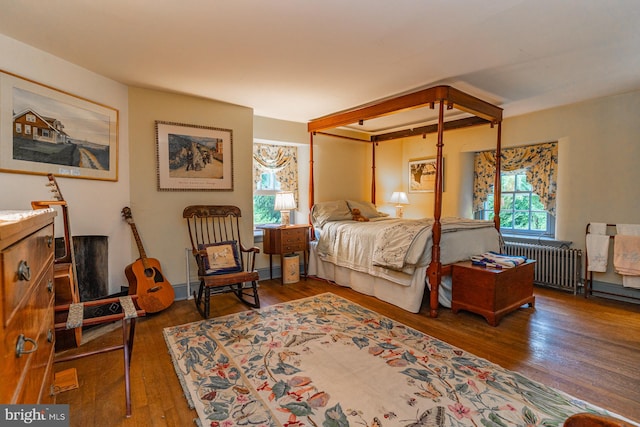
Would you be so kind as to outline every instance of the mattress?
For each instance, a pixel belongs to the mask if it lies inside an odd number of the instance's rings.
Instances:
[[[377,263],[375,240],[383,234],[382,229],[397,226],[398,222],[407,220],[387,219],[368,223],[357,223],[353,221],[338,221],[326,223],[319,232],[319,240],[312,243],[309,270],[310,274],[379,298],[411,312],[418,312],[421,306],[426,284],[426,269],[431,261],[431,251],[433,244],[431,228],[416,232],[403,257],[407,261],[398,269],[396,265],[392,268]],[[452,226],[453,219],[443,219],[443,230],[440,243],[442,264],[449,264],[469,259],[471,256],[490,251],[498,251],[500,247],[500,235],[496,229],[485,221],[474,222],[463,219],[464,227]],[[450,307],[450,278],[444,277],[439,292],[439,301],[443,306]],[[406,230],[398,226],[398,231]]]

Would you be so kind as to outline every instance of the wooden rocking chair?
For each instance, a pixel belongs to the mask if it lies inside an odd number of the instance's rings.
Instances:
[[[197,309],[204,318],[208,318],[210,313],[210,299],[211,295],[228,292],[233,292],[243,302],[254,309],[260,307],[257,283],[260,277],[255,269],[255,257],[260,251],[258,247],[246,248],[242,245],[240,236],[239,223],[241,212],[239,208],[235,206],[194,205],[186,207],[182,213],[187,222],[192,248],[192,252],[197,262],[200,285],[198,291],[193,293]]]

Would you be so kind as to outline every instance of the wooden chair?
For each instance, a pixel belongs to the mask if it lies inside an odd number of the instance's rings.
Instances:
[[[564,423],[564,427],[631,427],[633,425],[617,418],[589,413],[579,413],[569,417]]]
[[[192,248],[192,252],[197,262],[200,284],[196,295],[194,291],[194,297],[197,309],[204,318],[208,318],[210,313],[210,296],[218,293],[233,292],[243,302],[254,309],[260,307],[257,283],[260,277],[255,269],[255,257],[260,251],[258,247],[246,248],[241,243],[239,226],[241,214],[240,208],[234,206],[194,205],[186,207],[182,213],[187,222]]]

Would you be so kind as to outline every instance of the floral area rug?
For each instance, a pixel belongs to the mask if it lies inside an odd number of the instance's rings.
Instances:
[[[259,309],[164,329],[165,338],[187,398],[197,411],[202,426],[315,426],[332,427],[355,426],[376,427],[399,426],[561,426],[570,414],[587,411],[603,414],[607,412],[452,346],[330,293]]]

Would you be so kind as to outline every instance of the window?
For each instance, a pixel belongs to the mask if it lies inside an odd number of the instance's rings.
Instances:
[[[266,171],[260,173],[260,179],[254,191],[253,201],[254,211],[254,225],[271,224],[280,222],[281,216],[279,211],[274,210],[275,196],[277,192],[281,191],[281,184],[278,180],[275,173]]]
[[[509,234],[540,234],[554,236],[554,217],[547,212],[538,195],[534,193],[533,189],[523,170],[515,173],[503,173],[501,177],[501,196],[500,227],[502,232]],[[494,220],[494,194],[490,193],[483,204],[483,208],[478,214],[479,219]]]
[[[557,142],[518,147],[501,150],[501,201],[500,222],[502,231],[509,234],[519,234],[542,235],[554,237],[555,231],[558,153]],[[494,191],[494,183],[496,156],[496,151],[476,152],[474,160],[474,182],[473,209],[478,219],[493,219]]]
[[[268,224],[280,223],[281,219],[280,211],[274,210],[275,198],[276,194],[281,191],[293,191],[297,201],[298,180],[297,147],[288,145],[277,145],[254,143],[254,187],[253,196],[254,218],[254,226]],[[294,223],[294,212],[290,212],[291,222]]]
[[[20,123],[15,123],[15,130],[17,134],[23,133],[22,132],[22,124]]]

